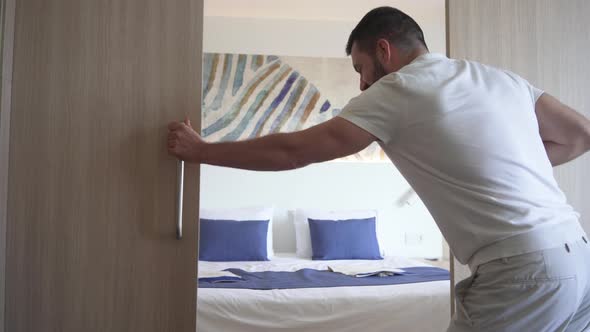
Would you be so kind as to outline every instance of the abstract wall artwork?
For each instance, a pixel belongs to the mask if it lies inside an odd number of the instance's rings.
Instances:
[[[291,132],[307,128],[327,120],[337,115],[350,98],[358,95],[358,74],[354,72],[349,59],[343,58],[282,57],[270,55],[257,55],[205,53],[203,63],[202,137],[210,142],[243,140],[278,132]],[[351,161],[383,161],[388,159],[376,142],[363,151],[354,155],[343,159]]]

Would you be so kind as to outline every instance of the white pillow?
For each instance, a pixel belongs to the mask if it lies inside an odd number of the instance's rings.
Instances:
[[[224,220],[246,221],[251,220],[269,220],[267,236],[267,256],[269,260],[274,256],[273,243],[272,222],[274,211],[274,207],[245,207],[243,208],[230,208],[208,209],[200,209],[200,213],[199,218],[203,219]]]
[[[296,209],[294,213],[294,223],[296,239],[296,255],[301,258],[312,258],[312,253],[311,238],[310,234],[308,218],[324,220],[337,220],[358,219],[362,219],[375,217],[376,221],[377,239],[382,257],[384,253],[382,248],[379,229],[379,222],[377,210],[334,210],[312,209]]]

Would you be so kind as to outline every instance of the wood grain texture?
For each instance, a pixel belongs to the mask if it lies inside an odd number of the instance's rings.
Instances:
[[[92,331],[195,331],[198,189],[198,167],[187,167],[185,188],[184,240],[175,240],[176,161],[166,154],[165,140],[168,122],[189,115],[196,127],[200,127],[202,1],[198,0],[104,0],[19,0],[16,13],[9,170],[8,222],[7,226],[6,327],[11,332],[53,331],[57,332]]]
[[[15,7],[15,0],[1,0],[0,5],[1,11],[0,16],[1,42],[1,66],[0,108],[0,332],[5,332],[5,289],[6,273],[5,269],[6,255],[6,230],[7,206],[8,184],[8,168],[9,146],[11,93],[12,77],[13,51]]]
[[[590,37],[586,23],[590,10],[590,1],[582,0],[555,1],[549,0],[448,0],[448,28],[449,55],[454,58],[465,58],[508,69],[523,76],[536,86],[557,97],[565,103],[590,117],[590,95],[587,91],[590,84]],[[590,194],[590,153],[574,161],[562,166],[555,168],[555,175],[560,186],[575,209],[581,213],[581,221],[586,231],[590,233],[590,205],[587,200]],[[456,283],[469,274],[468,269],[459,267],[459,263],[455,261]]]

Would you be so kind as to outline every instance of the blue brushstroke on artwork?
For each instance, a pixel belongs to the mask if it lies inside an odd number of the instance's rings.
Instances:
[[[251,70],[256,71],[259,69],[262,63],[262,61],[260,61],[260,65],[257,60],[260,59],[262,60],[263,55],[253,55],[251,59]]]
[[[209,136],[224,128],[236,118],[239,113],[240,109],[240,105],[242,100],[253,85],[256,84],[267,71],[261,69],[256,76],[252,78],[248,84],[242,91],[242,92],[231,107],[229,111],[209,126],[203,129],[202,132],[203,137]],[[270,63],[269,67],[273,65]]]
[[[322,105],[320,110],[320,114],[325,112],[329,109],[331,105],[329,101],[327,100],[326,100],[323,105]]]
[[[233,63],[233,54],[226,54],[224,61],[224,68],[220,85],[216,96],[209,108],[210,110],[214,111],[219,110],[222,106],[223,99],[225,95],[227,89],[229,78],[230,77]]]
[[[265,111],[261,117],[260,117],[258,122],[249,136],[249,138],[254,138],[259,131],[260,131],[262,127],[265,122],[283,100],[288,92],[291,88],[293,83],[297,78],[300,74],[297,72],[293,72],[289,77],[278,95],[269,106]]]
[[[287,102],[284,106],[283,109],[275,119],[272,124],[270,130],[271,133],[277,132],[280,128],[278,127],[285,121],[285,117],[289,115],[289,113],[294,107],[298,100],[298,95],[300,96],[303,90],[307,84],[307,80],[302,77],[297,83],[295,88],[291,93]]]
[[[204,88],[202,100],[204,105],[204,102],[206,97],[209,92],[210,87],[206,86],[210,78],[211,71],[214,55],[214,54],[209,53],[205,53],[204,56],[202,83],[202,85]]]
[[[270,90],[281,78],[290,68],[289,66],[282,66],[279,71],[267,85],[261,90],[236,128],[221,138],[221,141],[234,141],[239,139],[243,133],[250,123],[252,119],[256,114],[264,101],[270,92]]]
[[[313,97],[319,90],[312,84],[308,90],[307,94],[292,118],[289,123],[286,131],[290,132],[294,131],[300,127],[300,122],[305,110],[311,101]]]
[[[243,83],[244,72],[246,65],[247,59],[247,55],[239,54],[238,59],[237,66],[235,75],[232,90],[232,96],[236,96],[235,95],[239,90]]]
[[[279,57],[274,55],[269,55],[268,57],[267,55],[266,62],[271,62],[275,61],[279,59]]]

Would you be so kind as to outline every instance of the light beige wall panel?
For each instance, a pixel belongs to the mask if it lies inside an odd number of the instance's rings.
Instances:
[[[449,35],[450,56],[456,58],[467,58],[511,70],[521,75],[537,86],[590,117],[590,95],[587,90],[590,83],[590,67],[587,62],[590,57],[590,37],[586,23],[590,10],[590,2],[585,0],[556,1],[552,0],[450,0]],[[586,231],[590,233],[590,205],[588,201],[590,194],[590,154],[555,169],[556,176],[569,201],[582,215],[581,219]]]
[[[590,95],[587,90],[590,85],[590,37],[586,22],[590,13],[590,1],[582,0],[556,1],[552,0],[448,0],[448,35],[449,55],[454,58],[465,58],[508,69],[523,76],[536,86],[557,97],[585,115],[590,117]],[[588,199],[590,195],[590,153],[565,165],[555,168],[555,174],[559,184],[576,210],[581,213],[581,220],[586,232],[590,232],[590,205]],[[455,280],[459,281],[468,275],[469,271],[455,262]]]

